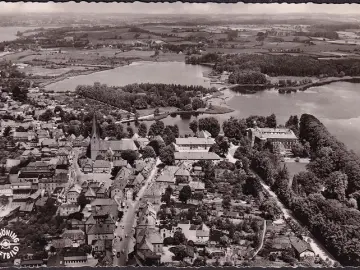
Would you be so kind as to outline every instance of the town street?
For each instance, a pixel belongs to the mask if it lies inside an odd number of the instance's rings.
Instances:
[[[147,179],[144,185],[139,191],[135,200],[132,204],[129,201],[128,206],[129,208],[125,210],[122,220],[116,229],[114,233],[115,237],[116,237],[113,244],[113,248],[116,252],[120,252],[120,257],[114,256],[114,266],[125,266],[126,264],[128,251],[129,243],[130,238],[134,233],[133,229],[136,218],[136,214],[140,205],[140,201],[149,185],[152,181],[155,175],[157,170],[157,166],[161,163],[158,157],[155,164],[153,169]],[[129,235],[126,239],[125,235]],[[124,254],[120,251],[124,250]],[[122,241],[119,240],[122,238]]]

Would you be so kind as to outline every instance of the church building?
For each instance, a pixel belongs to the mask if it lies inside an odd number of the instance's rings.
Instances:
[[[100,155],[104,157],[104,158],[113,162],[114,156],[120,156],[121,152],[126,150],[130,150],[139,151],[133,139],[110,140],[101,140],[97,126],[96,116],[94,112],[93,123],[91,141],[91,159],[94,160]]]

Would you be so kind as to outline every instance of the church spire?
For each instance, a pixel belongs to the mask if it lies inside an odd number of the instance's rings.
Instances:
[[[97,125],[96,115],[95,110],[93,114],[92,133],[92,138],[98,138],[98,134]]]

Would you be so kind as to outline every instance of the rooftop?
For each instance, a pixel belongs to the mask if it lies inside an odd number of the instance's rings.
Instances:
[[[216,141],[212,138],[203,138],[193,137],[190,137],[186,138],[176,138],[176,144],[179,145],[213,145],[215,142]]]
[[[254,133],[254,135],[260,138],[269,139],[283,138],[284,139],[297,139],[296,135],[294,133],[291,129],[283,128],[254,128],[256,129],[252,129]]]
[[[220,157],[216,154],[212,152],[176,152],[174,153],[175,157],[175,160],[220,160]]]

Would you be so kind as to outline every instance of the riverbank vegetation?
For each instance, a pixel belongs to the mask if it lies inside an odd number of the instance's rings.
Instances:
[[[196,110],[205,106],[205,104],[201,98],[204,95],[216,92],[216,88],[209,89],[199,86],[190,86],[170,84],[133,84],[122,87],[111,87],[104,84],[96,83],[93,85],[80,85],[76,87],[76,93],[81,96],[94,99],[118,108],[130,111],[134,108],[137,110],[143,109],[169,106],[178,108],[182,110],[187,110],[191,109]]]
[[[281,163],[278,155],[273,150],[269,144],[257,144],[252,148],[244,135],[250,121],[244,120],[230,119],[223,124],[224,134],[231,140],[234,139],[240,142],[240,146],[236,151],[234,157],[248,162],[251,169],[258,174],[271,189],[276,193],[279,198],[311,232],[341,264],[348,266],[360,266],[359,229],[360,213],[358,209],[360,189],[360,159],[351,151],[347,150],[345,146],[330,134],[320,121],[312,115],[304,114],[298,122],[297,117],[292,116],[286,124],[293,129],[298,130],[299,140],[305,152],[310,155],[311,161],[307,166],[307,171],[295,175],[291,187],[289,187],[290,177],[286,167]]]

